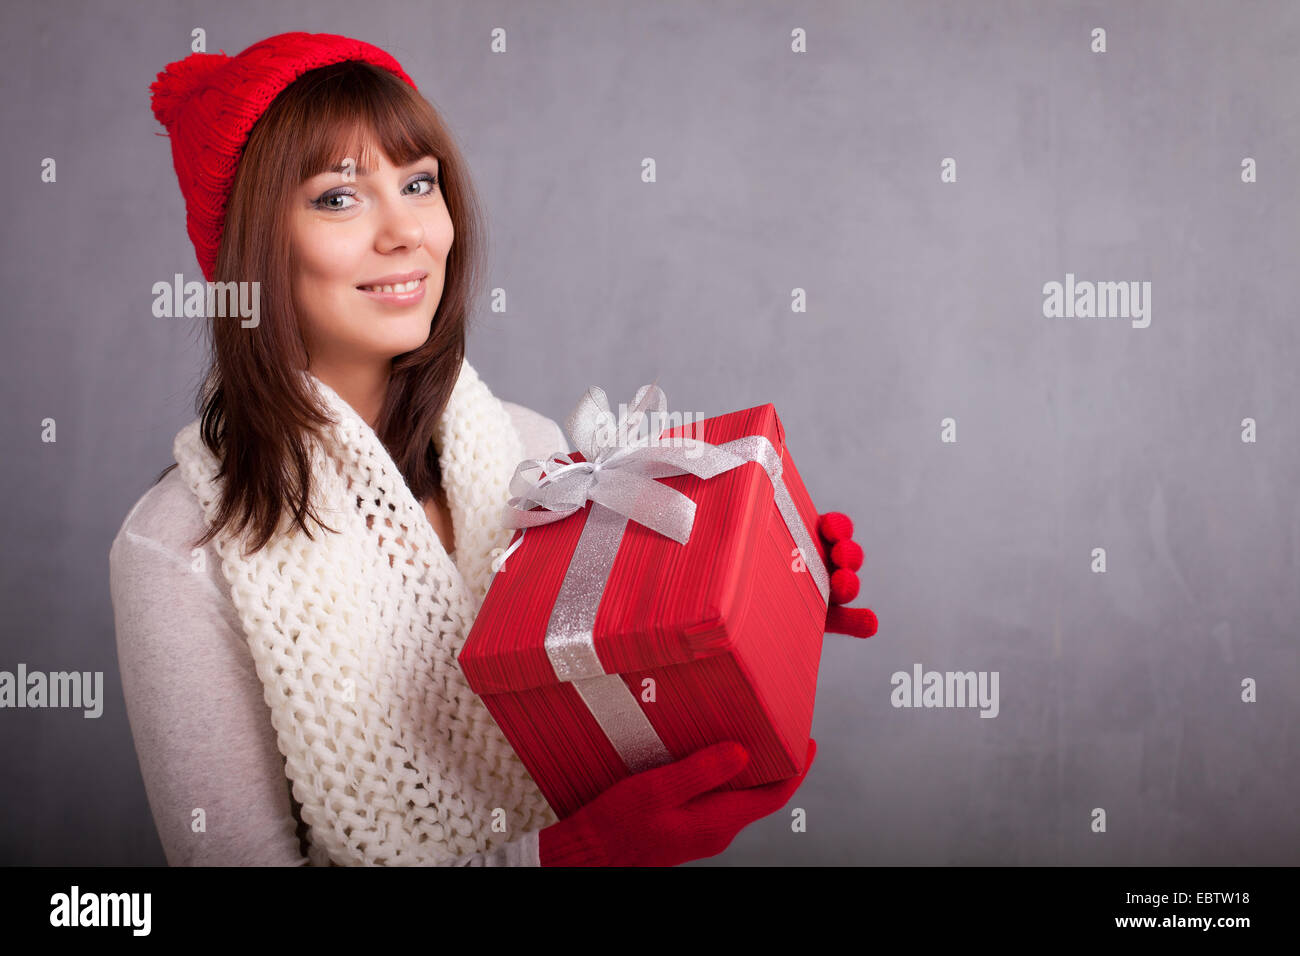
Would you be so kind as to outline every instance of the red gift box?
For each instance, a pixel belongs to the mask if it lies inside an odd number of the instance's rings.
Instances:
[[[687,473],[654,479],[695,501],[694,519],[685,544],[589,500],[569,516],[516,533],[505,566],[495,575],[457,662],[559,818],[567,817],[625,776],[681,758],[722,739],[740,741],[751,754],[747,768],[723,788],[751,787],[793,776],[802,770],[811,726],[827,608],[827,555],[817,531],[818,514],[786,448],[784,430],[773,405],[767,404],[664,431],[661,439],[685,435],[754,458],[706,479]],[[586,461],[580,452],[570,452],[569,461]]]

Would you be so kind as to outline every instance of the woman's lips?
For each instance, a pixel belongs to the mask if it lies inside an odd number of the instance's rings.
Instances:
[[[427,277],[419,280],[418,286],[410,292],[384,292],[363,288],[357,288],[360,292],[380,303],[401,306],[410,305],[420,302],[426,294]]]

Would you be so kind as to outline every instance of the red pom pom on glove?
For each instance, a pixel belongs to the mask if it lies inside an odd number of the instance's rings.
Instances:
[[[829,512],[819,515],[818,530],[829,554],[830,592],[825,632],[868,638],[877,632],[878,622],[874,613],[868,608],[846,608],[842,606],[858,597],[860,583],[857,573],[863,563],[863,551],[859,544],[852,540],[853,524],[848,515],[838,512]]]
[[[742,771],[750,758],[743,745],[733,741],[719,742],[675,762],[624,778],[569,817],[539,831],[539,853],[541,866],[672,866],[725,851],[741,828],[782,808],[804,780],[815,758],[816,742],[810,738],[803,771],[795,777],[762,786],[726,791],[715,790]]]

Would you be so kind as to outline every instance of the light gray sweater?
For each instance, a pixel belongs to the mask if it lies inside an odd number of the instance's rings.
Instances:
[[[110,586],[115,617],[117,650],[127,712],[149,804],[169,865],[308,865],[297,834],[300,822],[260,681],[213,544],[205,545],[205,573],[192,572],[191,544],[205,532],[203,509],[175,468],[138,500],[126,517],[110,549]],[[526,407],[504,401],[529,457],[542,458],[569,445],[558,423]],[[452,866],[539,866],[536,831],[489,851],[457,859]],[[204,826],[195,833],[196,807],[203,810]]]

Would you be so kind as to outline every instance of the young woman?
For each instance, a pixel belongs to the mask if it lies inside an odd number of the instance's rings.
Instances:
[[[152,86],[154,115],[168,130],[193,242],[206,279],[257,296],[258,320],[208,313],[212,360],[201,394],[201,414],[175,437],[173,464],[129,512],[109,554],[118,649],[128,714],[153,815],[170,864],[457,865],[674,864],[719,853],[746,824],[783,806],[804,777],[762,787],[712,793],[745,766],[744,748],[727,742],[624,780],[569,818],[559,822],[454,661],[489,584],[493,554],[513,537],[498,521],[515,464],[568,448],[554,420],[494,396],[465,358],[466,322],[483,266],[483,234],[467,169],[442,120],[393,58],[370,44],[333,35],[294,33],[268,38],[237,55],[194,54],[167,67]]]

